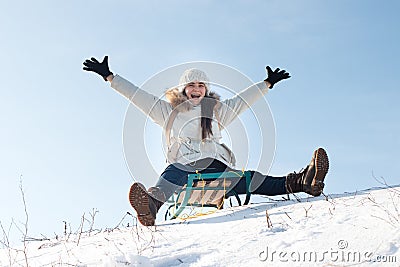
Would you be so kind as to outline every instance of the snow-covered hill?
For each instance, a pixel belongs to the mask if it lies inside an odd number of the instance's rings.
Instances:
[[[375,188],[363,191],[315,198],[303,198],[300,202],[296,200],[280,201],[257,197],[258,202],[245,207],[227,208],[206,216],[202,216],[185,221],[179,220],[162,222],[156,227],[149,228],[134,224],[133,226],[68,235],[52,240],[29,242],[25,248],[0,250],[0,265],[4,266],[13,265],[26,266],[26,260],[30,266],[365,266],[400,266],[400,186],[388,188]]]

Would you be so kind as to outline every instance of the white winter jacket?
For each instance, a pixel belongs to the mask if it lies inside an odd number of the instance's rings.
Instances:
[[[220,143],[221,137],[221,130],[228,125],[241,113],[268,92],[268,88],[263,80],[245,89],[233,97],[220,102],[215,108],[214,117],[212,124],[212,129],[213,133],[212,137],[202,141],[201,138],[201,105],[195,106],[192,105],[188,108],[179,112],[173,122],[171,130],[167,156],[168,163],[176,163],[187,164],[205,158],[213,158],[218,160],[233,168],[235,165],[235,156],[227,146]],[[174,107],[171,103],[155,96],[139,88],[120,76],[115,75],[111,83],[111,87],[126,98],[159,125],[164,128]]]

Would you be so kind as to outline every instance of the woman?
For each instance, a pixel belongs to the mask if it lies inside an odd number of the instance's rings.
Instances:
[[[157,212],[166,200],[178,189],[186,184],[188,174],[197,171],[202,173],[234,170],[235,160],[234,154],[224,145],[219,142],[221,138],[221,129],[229,124],[241,113],[265,94],[279,81],[290,78],[289,73],[278,68],[274,71],[267,65],[268,78],[244,90],[232,98],[220,102],[218,95],[210,91],[209,79],[203,71],[196,69],[188,69],[182,74],[178,86],[166,92],[167,101],[158,98],[142,90],[120,76],[114,75],[109,69],[107,56],[100,62],[93,58],[84,62],[84,70],[95,72],[111,83],[111,87],[128,99],[155,122],[164,128],[168,150],[167,155],[168,166],[160,176],[155,186],[146,190],[142,184],[136,182],[130,187],[129,198],[130,203],[136,211],[138,219],[141,224],[148,226],[154,225]],[[251,179],[259,187],[251,190],[253,194],[268,195],[277,195],[291,193],[304,192],[314,196],[319,196],[322,192],[324,185],[324,180],[329,168],[328,156],[322,147],[314,151],[310,164],[299,173],[292,173],[282,177],[273,177],[264,175],[256,171],[251,171]],[[239,194],[246,194],[246,185],[243,178],[232,189]]]

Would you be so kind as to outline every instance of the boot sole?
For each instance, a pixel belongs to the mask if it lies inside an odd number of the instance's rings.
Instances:
[[[138,183],[134,183],[131,187],[129,193],[129,201],[131,205],[135,210],[137,214],[137,217],[140,223],[145,226],[151,226],[155,225],[155,218],[152,216],[149,205],[149,196],[145,188],[142,184]]]
[[[312,191],[312,195],[317,196],[321,195],[322,192],[324,187],[324,180],[329,169],[329,160],[326,151],[322,148],[318,148],[315,153],[316,172],[313,181],[311,185]]]

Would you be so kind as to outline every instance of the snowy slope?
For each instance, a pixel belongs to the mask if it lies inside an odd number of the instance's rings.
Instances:
[[[69,235],[48,241],[37,241],[29,243],[26,248],[20,247],[20,251],[5,249],[0,250],[0,266],[17,265],[26,266],[24,250],[30,266],[219,266],[377,266],[400,266],[400,186],[389,188],[376,188],[363,191],[315,198],[303,198],[300,203],[295,199],[287,201],[276,201],[265,198],[256,198],[264,202],[243,207],[227,208],[207,216],[203,216],[185,221],[181,220],[162,222],[155,228],[148,228],[137,225],[105,231]]]

